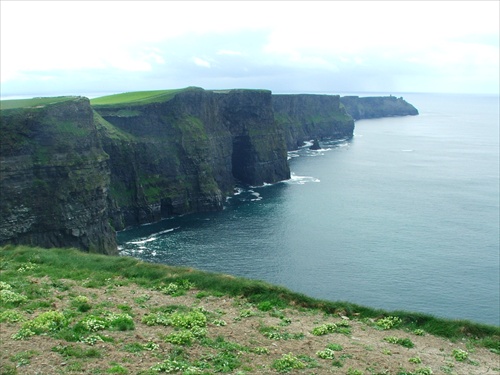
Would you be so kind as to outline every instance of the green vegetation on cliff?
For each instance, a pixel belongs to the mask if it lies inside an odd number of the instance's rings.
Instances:
[[[105,120],[100,114],[93,110],[94,120],[96,126],[103,134],[103,136],[113,139],[121,140],[126,141],[133,141],[138,138],[133,135],[124,131]]]
[[[139,91],[116,94],[95,98],[90,101],[92,106],[104,106],[127,105],[141,105],[169,101],[178,94],[190,90],[202,90],[199,88],[190,87],[182,89],[161,90],[145,91]]]
[[[79,115],[66,110],[74,105],[79,106],[83,98],[79,97],[57,97],[55,98],[40,98],[0,101],[2,109],[0,120],[0,129],[2,136],[0,147],[0,155],[4,156],[18,154],[30,154],[41,163],[47,163],[53,154],[70,152],[74,150],[75,140],[78,144],[78,139],[84,140],[92,133],[87,124],[83,123]]]
[[[402,311],[391,312],[375,310],[345,302],[334,302],[318,300],[263,282],[184,268],[143,262],[133,258],[88,254],[72,249],[47,249],[7,246],[0,249],[0,321],[2,325],[0,340],[4,345],[0,358],[1,374],[37,374],[51,369],[51,373],[83,373],[96,374],[113,373],[150,375],[163,372],[185,374],[241,373],[252,374],[293,372],[304,374],[420,374],[479,374],[494,373],[499,370],[500,328],[466,321],[454,321]]]
[[[288,150],[293,150],[300,146],[306,141],[313,139],[320,139],[327,138],[331,139],[350,138],[353,136],[354,126],[354,122],[352,118],[345,110],[341,104],[339,95],[324,95],[301,94],[297,95],[273,95],[273,105],[275,122],[284,130]]]
[[[9,109],[25,108],[40,107],[53,104],[67,101],[75,99],[77,97],[69,96],[63,96],[59,97],[41,97],[25,99],[0,100],[0,110]]]
[[[25,243],[48,247],[59,246],[74,246],[86,251],[106,253],[116,253],[116,242],[115,235],[108,223],[108,193],[109,183],[108,156],[102,149],[95,125],[93,112],[86,97],[65,97],[61,98],[47,98],[18,102],[19,107],[1,110],[0,131],[2,138],[0,145],[0,177],[2,196],[0,203],[0,243]]]

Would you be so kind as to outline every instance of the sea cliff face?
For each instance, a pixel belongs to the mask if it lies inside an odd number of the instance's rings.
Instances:
[[[94,106],[96,112],[104,149],[110,155],[112,208],[111,214],[115,228],[120,229],[127,226],[154,221],[166,216],[196,212],[221,210],[226,196],[231,194],[236,183],[259,185],[281,181],[290,177],[285,144],[282,130],[274,122],[270,91],[232,90],[228,92],[213,92],[193,88],[179,93],[167,101],[147,104]]]
[[[342,104],[348,113],[352,116],[354,120],[375,118],[401,116],[414,115],[419,115],[418,111],[414,106],[407,102],[401,97],[398,98],[394,96],[376,97],[345,96],[340,98]]]
[[[352,138],[354,129],[354,122],[352,118],[342,106],[338,95],[321,95],[299,94],[297,95],[273,95],[273,106],[277,123],[284,129],[287,146],[288,150],[293,150],[300,146],[306,141],[313,139],[331,138],[335,139],[346,138]]]
[[[85,251],[117,254],[116,231],[129,226],[153,222],[172,215],[221,210],[227,196],[232,194],[237,184],[260,185],[290,179],[287,151],[295,149],[306,140],[328,138],[351,138],[355,122],[348,112],[355,118],[410,114],[400,99],[385,99],[379,103],[377,98],[343,98],[333,95],[273,95],[268,90],[245,90],[207,91],[200,88],[189,88],[147,96],[142,99],[124,100],[108,99],[94,102],[82,97],[36,98],[17,102],[5,101],[1,103],[0,120],[1,141],[0,146],[0,244],[26,244],[44,247],[75,247]]]
[[[169,101],[143,105],[121,106],[95,106],[96,118],[102,139],[104,149],[110,157],[111,179],[111,215],[115,229],[122,229],[127,226],[151,222],[170,215],[221,209],[224,197],[232,187],[233,183],[230,172],[231,150],[231,137],[227,129],[221,128],[219,132],[212,128],[214,124],[210,119],[213,112],[213,104],[210,99],[204,100],[202,92],[194,92],[182,99],[176,97]]]
[[[86,98],[76,97],[52,104],[47,104],[29,108],[2,110],[0,121],[0,129],[2,136],[0,151],[0,177],[1,193],[0,216],[0,243],[28,244],[46,247],[76,247],[86,251],[116,254],[116,242],[114,232],[108,222],[108,201],[109,180],[108,155],[101,149],[93,117],[93,112]]]

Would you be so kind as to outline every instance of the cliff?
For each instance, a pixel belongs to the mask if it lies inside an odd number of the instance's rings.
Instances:
[[[86,251],[116,254],[115,234],[108,222],[108,198],[109,180],[108,155],[101,149],[88,98],[68,97],[25,102],[30,106],[1,110],[0,131],[2,135],[0,146],[0,184],[1,188],[0,221],[0,243],[30,244],[46,247],[74,246]]]
[[[394,96],[376,97],[345,96],[340,98],[341,103],[354,120],[365,119],[413,115],[419,115],[418,111],[414,106],[407,102],[401,97],[398,98]]]
[[[346,138],[352,138],[354,129],[354,122],[352,118],[342,106],[338,95],[322,95],[300,94],[298,95],[273,95],[273,105],[276,122],[284,129],[286,142],[288,150],[293,150],[300,146],[306,141],[313,139],[331,138],[335,139]]]
[[[172,94],[168,92],[148,103],[140,101],[111,104],[95,104],[96,118],[106,153],[110,155],[111,179],[111,197],[114,203],[111,210],[114,225],[117,229],[141,223],[151,222],[170,215],[208,211],[221,210],[226,196],[231,195],[236,182],[251,185],[260,185],[284,180],[290,177],[285,144],[282,131],[274,122],[270,92],[259,90],[233,90],[226,92],[212,92],[197,88],[190,88]]]
[[[135,93],[99,98],[91,104],[88,99],[79,97],[39,98],[16,101],[3,101],[1,113],[0,183],[2,198],[0,202],[0,243],[28,244],[46,247],[70,246],[91,252],[116,253],[115,231],[128,226],[152,222],[172,215],[221,210],[226,197],[232,193],[236,184],[259,185],[290,179],[283,130],[275,123],[270,91],[261,90],[235,90],[215,92],[194,88],[181,90]]]
[[[82,97],[39,98],[1,102],[0,130],[2,135],[0,146],[0,245],[8,243],[33,245],[45,247],[74,247],[85,251],[112,254],[117,252],[115,232],[128,226],[152,222],[171,215],[221,210],[226,197],[232,193],[236,184],[259,185],[290,179],[290,172],[287,161],[287,150],[295,149],[306,140],[328,138],[349,138],[353,136],[354,122],[348,111],[356,118],[411,114],[404,101],[394,98],[343,98],[333,95],[273,95],[268,90],[244,90],[210,91],[192,87],[185,89],[126,93],[89,100]]]

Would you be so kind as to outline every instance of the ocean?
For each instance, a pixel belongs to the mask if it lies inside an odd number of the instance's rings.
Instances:
[[[120,254],[153,262],[184,266],[266,281],[320,299],[345,301],[381,309],[414,311],[452,319],[464,319],[500,326],[499,97],[490,95],[398,94],[417,108],[421,115],[356,121],[353,139],[321,142],[322,150],[312,151],[307,146],[288,154],[293,178],[280,183],[258,187],[241,187],[229,198],[222,212],[188,215],[118,232]]]

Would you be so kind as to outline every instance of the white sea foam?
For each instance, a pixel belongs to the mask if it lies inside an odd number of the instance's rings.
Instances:
[[[309,141],[305,141],[303,145],[303,146],[300,147],[303,148],[304,148],[312,146],[314,142],[315,141],[311,140]]]
[[[291,178],[285,182],[292,184],[304,184],[310,182],[320,182],[320,180],[314,177],[308,176],[299,176],[295,174],[292,171]]]
[[[259,193],[254,191],[251,191],[251,196],[255,197],[256,198],[251,198],[250,201],[258,201],[263,199]]]
[[[238,187],[234,189],[234,194],[232,195],[239,195],[245,190],[243,189]]]
[[[176,228],[172,228],[164,230],[154,234],[155,235],[162,235],[173,231],[180,228],[181,227],[174,227]]]
[[[252,202],[253,201],[258,201],[263,199],[261,195],[253,189],[257,188],[261,188],[273,185],[274,184],[264,183],[264,185],[260,186],[250,186],[246,189],[240,188],[238,188],[238,194],[234,194],[238,196],[238,200],[243,202],[248,201]]]
[[[324,155],[325,152],[330,151],[333,149],[331,148],[319,148],[321,149],[313,150],[308,150],[309,157],[310,156],[320,156]]]
[[[132,241],[126,243],[128,244],[141,245],[148,242],[154,241],[158,238],[156,237],[148,237],[144,239],[140,239],[139,241]]]
[[[150,236],[141,238],[137,241],[132,241],[125,243],[127,244],[138,245],[139,249],[144,248],[142,249],[146,249],[146,247],[142,246],[141,245],[154,241],[158,239],[158,236],[160,236],[173,231],[180,228],[181,227],[175,227],[177,228],[172,228],[151,234]]]
[[[245,190],[248,192],[253,192],[253,190],[251,189],[260,188],[276,185],[274,184],[278,184],[282,181],[279,181],[275,183],[269,183],[265,182],[264,181],[262,185],[253,185],[249,186],[249,190]]]

